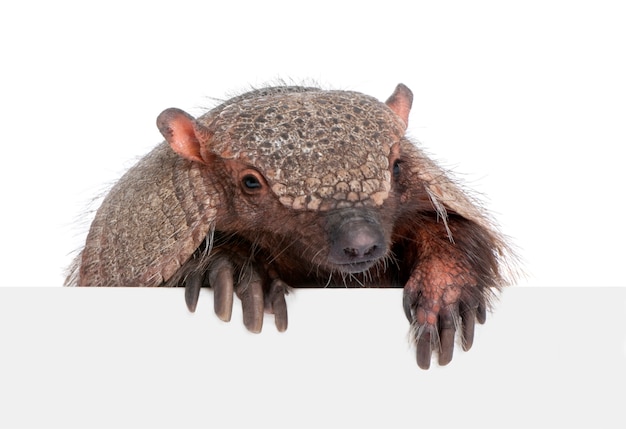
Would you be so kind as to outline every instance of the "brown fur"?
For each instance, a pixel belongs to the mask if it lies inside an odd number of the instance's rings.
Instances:
[[[261,330],[264,311],[274,313],[279,331],[287,328],[287,313],[284,296],[289,287],[404,287],[404,310],[413,327],[419,367],[429,368],[432,352],[438,353],[440,364],[447,364],[452,357],[456,330],[466,351],[472,346],[475,320],[483,322],[493,291],[509,282],[512,253],[483,210],[447,174],[404,137],[413,96],[408,89],[400,84],[385,104],[358,93],[295,87],[276,87],[257,90],[229,100],[196,120],[178,109],[168,109],[158,118],[158,125],[167,141],[132,168],[113,188],[96,215],[84,249],[67,283],[95,286],[185,286],[188,308],[194,311],[201,286],[215,289],[215,311],[222,320],[230,320],[233,292],[243,300],[245,325],[254,333]]]

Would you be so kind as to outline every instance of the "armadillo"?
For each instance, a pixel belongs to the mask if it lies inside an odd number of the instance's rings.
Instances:
[[[184,286],[188,310],[195,311],[201,287],[213,288],[215,313],[224,321],[230,321],[235,294],[242,301],[244,325],[252,332],[260,332],[265,312],[273,314],[278,331],[287,329],[286,293],[297,287],[382,287],[403,288],[403,309],[409,321],[419,367],[428,369],[434,354],[442,366],[451,361],[456,337],[466,351],[472,346],[476,321],[483,324],[494,294],[512,281],[516,256],[479,201],[405,136],[414,95],[401,83],[385,102],[354,91],[327,90],[303,86],[274,86],[250,91],[224,102],[196,119],[180,109],[168,108],[157,117],[157,125],[165,140],[138,162],[109,191],[95,215],[85,245],[72,266],[66,284],[85,286]]]

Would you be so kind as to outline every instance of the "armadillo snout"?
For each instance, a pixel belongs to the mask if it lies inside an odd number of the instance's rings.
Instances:
[[[370,216],[363,216],[358,213],[344,212],[342,216],[338,216],[330,219],[329,231],[331,240],[328,259],[329,263],[341,271],[349,273],[353,273],[365,271],[371,267],[387,253],[387,244],[381,226],[377,219]]]

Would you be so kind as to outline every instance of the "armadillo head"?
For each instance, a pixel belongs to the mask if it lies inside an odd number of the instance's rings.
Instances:
[[[387,105],[371,97],[356,92],[338,91],[325,91],[313,88],[281,87],[255,91],[229,101],[198,120],[213,132],[211,151],[223,158],[235,159],[255,167],[264,175],[273,192],[285,206],[298,210],[325,210],[344,207],[382,204],[387,197],[391,184],[390,159],[392,148],[403,136],[406,126],[406,118],[402,118]]]
[[[385,104],[360,93],[341,91],[325,91],[314,88],[290,87],[276,87],[250,92],[230,100],[197,119],[178,109],[166,109],[157,120],[158,126],[173,150],[186,159],[204,164],[211,176],[211,186],[220,183],[229,194],[243,196],[233,199],[224,209],[224,219],[218,219],[220,226],[244,234],[254,231],[248,239],[252,242],[261,240],[255,229],[260,227],[276,236],[289,235],[292,243],[303,243],[302,252],[318,249],[306,258],[332,272],[352,273],[366,271],[388,253],[392,222],[381,220],[379,209],[389,197],[408,117],[412,99],[411,91],[403,85],[399,85]],[[279,211],[276,216],[265,216],[261,222],[257,216],[281,205],[304,216],[324,212],[318,223],[308,219],[302,223],[313,227],[294,233],[295,225],[289,224],[281,213],[291,216],[291,212]]]
[[[337,208],[381,205],[388,196],[391,186],[390,161],[406,128],[412,97],[410,89],[399,84],[392,96],[384,103],[360,93],[345,91],[329,91],[304,87],[275,87],[252,91],[227,101],[193,122],[194,132],[203,147],[196,154],[200,159],[205,151],[226,159],[233,159],[256,169],[262,174],[273,192],[284,206],[297,210],[328,210]],[[168,118],[165,136],[172,135],[171,122]]]

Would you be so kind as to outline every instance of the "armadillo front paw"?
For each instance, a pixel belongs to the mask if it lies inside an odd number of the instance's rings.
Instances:
[[[200,290],[206,278],[214,293],[214,311],[220,319],[227,322],[231,319],[234,293],[238,296],[242,302],[243,320],[245,327],[253,333],[258,333],[262,330],[264,311],[274,314],[277,328],[281,332],[287,330],[287,313],[286,302],[284,297],[288,289],[286,284],[279,279],[272,280],[267,287],[264,287],[263,277],[257,267],[250,262],[238,267],[227,255],[223,254],[215,257],[206,272],[197,272],[189,275],[185,281],[185,298],[188,309],[193,312],[196,308]]]
[[[412,335],[415,341],[417,363],[420,368],[427,370],[430,366],[432,353],[438,354],[438,365],[446,365],[452,360],[455,343],[456,330],[460,329],[462,348],[466,351],[470,349],[473,343],[475,322],[484,323],[486,316],[486,303],[472,296],[466,297],[462,290],[473,286],[458,287],[453,285],[443,289],[440,294],[433,296],[422,289],[407,285],[404,289],[403,304],[405,313],[412,327]]]

